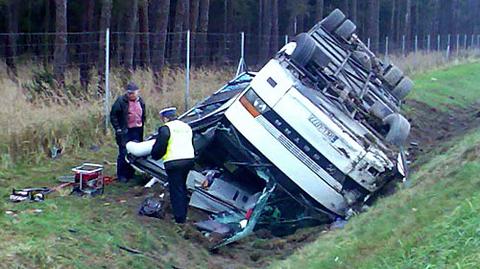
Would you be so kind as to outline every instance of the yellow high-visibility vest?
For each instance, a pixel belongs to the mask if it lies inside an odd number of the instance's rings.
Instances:
[[[193,135],[191,127],[187,124],[179,120],[173,120],[175,121],[168,122],[164,125],[168,126],[170,133],[170,138],[167,145],[167,149],[165,155],[161,158],[165,162],[176,160],[189,159],[194,159],[194,152],[193,143],[192,139]]]

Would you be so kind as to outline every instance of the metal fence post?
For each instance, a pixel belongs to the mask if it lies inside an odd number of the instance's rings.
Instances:
[[[467,34],[465,34],[464,37],[464,48],[466,51],[467,47]]]
[[[288,36],[289,35],[285,35],[284,39],[285,41],[285,45],[288,44],[289,39]]]
[[[369,48],[370,50],[371,40],[369,37],[367,40],[367,48]]]
[[[441,36],[442,35],[438,34],[437,39],[437,51],[440,51],[441,49]]]
[[[241,32],[241,58],[244,59],[245,57],[245,33],[243,32]]]
[[[388,57],[389,51],[389,38],[387,35],[385,41],[386,42],[385,45],[386,43],[385,48],[385,57],[389,58]]]
[[[430,33],[429,35],[428,33],[427,40],[427,53],[430,53],[431,39]]]
[[[451,36],[449,33],[447,36],[447,47],[450,47]]]
[[[296,36],[297,32],[297,16],[295,16],[294,21],[294,26],[293,24],[294,28],[294,33]]]
[[[456,50],[457,58],[459,54],[460,40],[460,36],[461,35],[457,34],[456,46]]]
[[[109,103],[110,97],[109,80],[109,76],[110,46],[110,30],[111,29],[107,28],[105,34],[105,39],[106,44],[105,51],[105,98],[104,102],[105,106],[105,130],[108,130],[109,116],[108,118],[109,112]]]
[[[236,76],[240,75],[243,72],[247,70],[245,59],[245,33],[243,32],[241,32],[241,51],[240,58],[236,73]]]
[[[446,54],[446,60],[448,61],[449,60],[450,52],[450,45],[447,45]]]
[[[189,107],[190,87],[190,30],[188,30],[187,33],[187,39],[186,62],[186,81],[185,100],[185,111],[187,111]]]
[[[472,33],[471,38],[471,43],[470,47],[473,48],[474,46],[474,36]]]
[[[405,35],[402,35],[402,55],[405,56]]]
[[[415,35],[415,53],[418,53],[418,37],[419,36]]]

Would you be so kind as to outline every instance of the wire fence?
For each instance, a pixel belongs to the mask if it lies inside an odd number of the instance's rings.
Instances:
[[[0,55],[9,67],[24,63],[41,63],[45,65],[53,64],[56,47],[64,45],[66,59],[63,68],[103,68],[106,56],[105,51],[106,41],[104,32],[84,32],[80,33],[64,33],[65,43],[59,42],[58,33],[0,33]],[[237,64],[243,54],[245,63],[251,66],[259,66],[263,64],[277,51],[294,37],[283,35],[275,36],[271,35],[267,36],[245,33],[242,39],[242,33],[190,33],[190,39],[189,58],[191,66],[212,65],[217,66]],[[110,66],[115,67],[123,67],[134,70],[138,68],[151,68],[167,66],[185,66],[187,56],[187,32],[171,33],[139,33],[111,32],[110,37]],[[400,56],[415,52],[444,51],[446,57],[454,56],[462,50],[480,47],[480,35],[452,34],[448,35],[432,35],[414,36],[408,39],[404,36],[393,38],[385,37],[374,44],[370,38],[363,39],[369,45],[373,51],[386,56],[393,55]]]
[[[128,70],[145,69],[149,68],[158,73],[164,66],[184,68],[187,70],[185,100],[188,108],[189,80],[190,67],[205,66],[212,66],[219,69],[225,66],[234,66],[241,62],[255,69],[266,63],[282,46],[291,41],[294,37],[286,35],[259,35],[247,33],[193,33],[189,32],[165,33],[108,32],[54,33],[0,33],[0,57],[11,70],[22,64],[39,65],[56,70],[79,70],[80,81],[83,85],[88,84],[88,78],[91,74],[91,70],[96,69],[105,82],[105,104],[107,112],[109,100],[108,73],[108,68],[123,68]],[[480,34],[469,35],[465,34],[438,35],[428,34],[427,35],[399,36],[392,37],[386,36],[375,42],[370,38],[361,38],[372,50],[383,57],[395,56],[402,57],[414,52],[441,52],[447,59],[459,56],[462,50],[475,49],[480,48]],[[64,59],[61,61],[56,60],[60,55]]]

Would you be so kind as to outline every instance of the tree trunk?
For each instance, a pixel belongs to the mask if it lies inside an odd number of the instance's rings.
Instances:
[[[315,10],[316,18],[317,22],[318,22],[323,19],[324,7],[324,0],[317,0],[316,2],[316,6]]]
[[[229,0],[229,2],[227,14],[227,19],[228,25],[227,29],[228,29],[227,33],[235,33],[239,32],[238,29],[244,29],[243,26],[245,25],[245,21],[240,21],[240,23],[237,17],[236,19],[235,12],[237,7],[235,5],[235,1],[233,0]]]
[[[396,7],[396,0],[392,0],[391,2],[391,6],[390,29],[389,33],[392,40],[395,40],[395,31]]]
[[[372,51],[377,52],[379,47],[379,0],[369,0],[368,3],[368,13],[367,28],[367,32],[369,33],[371,40],[371,47],[370,47]]]
[[[190,17],[190,30],[193,32],[197,32],[198,28],[199,20],[199,16],[200,0],[191,0]]]
[[[182,54],[184,46],[183,42],[185,33],[183,32],[186,27],[186,18],[187,0],[177,0],[175,15],[174,30],[173,36],[174,35],[172,47],[172,56],[174,63],[180,65],[182,61]]]
[[[434,0],[434,12],[432,15],[431,31],[429,32],[436,34],[434,35],[438,35],[440,32],[440,28],[439,30],[440,24],[440,8],[441,10],[440,1],[438,0]],[[432,37],[433,39],[433,36]]]
[[[477,17],[480,12],[480,2],[476,0],[470,0],[471,6],[471,16],[469,21],[471,21],[473,25],[472,26],[471,33],[475,35],[480,34],[480,23],[476,17]],[[480,45],[480,44],[477,44],[477,48]],[[477,42],[478,41],[474,41],[476,45]]]
[[[150,48],[149,33],[148,0],[141,0],[139,7],[139,19],[140,41],[140,53],[141,63],[140,63],[142,67],[147,68],[150,66]]]
[[[124,31],[123,27],[121,27],[122,23],[120,23],[124,20],[123,15],[120,11],[116,13],[115,23],[116,30],[117,32],[115,42],[115,47],[117,66],[120,66],[119,67],[123,65],[125,60],[124,60],[123,56],[125,49],[125,37],[127,36],[119,33],[125,32]]]
[[[191,49],[192,47],[191,53],[191,57],[194,58],[198,54],[196,50],[197,35],[199,20],[199,10],[200,0],[191,0],[190,11],[190,29],[192,33],[191,38]]]
[[[256,64],[258,64],[262,61],[261,56],[262,58],[262,49],[264,45],[264,28],[265,26],[263,21],[264,15],[264,2],[267,0],[259,0],[258,3],[258,39],[256,48],[257,50]]]
[[[296,18],[296,34],[298,34],[304,32],[305,28],[305,13],[301,12],[303,13],[298,14]]]
[[[67,58],[67,52],[66,48],[67,42],[67,0],[55,0],[56,20],[56,35],[55,39],[54,60],[54,77],[61,88],[65,85],[64,77],[64,73],[66,68]]]
[[[28,4],[27,9],[28,7],[27,16],[27,31],[28,33],[32,33],[32,8],[32,0],[28,1]],[[35,53],[35,49],[32,40],[32,36],[30,35],[29,34],[26,38],[26,43],[29,44],[28,48],[32,50],[30,51],[33,53]],[[32,47],[29,46],[31,45]]]
[[[406,4],[404,26],[404,33],[406,41],[406,48],[407,52],[411,47],[410,44],[412,43],[411,28],[411,0],[406,0]]]
[[[264,15],[262,19],[264,25],[263,26],[264,31],[263,31],[262,35],[263,37],[263,41],[260,45],[261,49],[261,56],[262,62],[266,61],[270,54],[271,41],[272,25],[272,6],[271,4],[273,0],[263,0],[263,7]]]
[[[295,28],[296,20],[296,16],[294,12],[293,12],[289,15],[287,27],[287,32],[289,36],[295,36],[296,34]]]
[[[223,29],[223,42],[221,50],[222,52],[222,63],[227,63],[228,61],[228,46],[227,48],[228,39],[227,41],[228,35],[227,37],[228,29],[228,10],[229,4],[228,0],[224,0],[224,13],[223,24],[224,22]]]
[[[43,56],[43,64],[45,68],[48,66],[50,54],[49,43],[49,37],[48,33],[50,32],[50,18],[51,20],[50,11],[50,0],[45,0],[45,9],[44,28],[44,32],[46,33],[43,38],[43,52],[42,50]]]
[[[156,39],[155,34],[157,32],[156,27],[156,23],[158,19],[156,16],[157,16],[157,12],[159,8],[159,0],[149,0],[148,3],[148,16],[149,32],[152,33],[149,38],[150,44],[149,43],[150,48],[150,52],[151,66],[153,70],[154,60],[154,52]]]
[[[351,0],[350,14],[351,20],[355,23],[357,23],[357,4],[358,6],[357,0]],[[396,0],[392,0],[394,1]]]
[[[99,79],[98,92],[99,94],[103,94],[106,90],[103,88],[105,81],[105,60],[106,38],[105,33],[108,28],[110,28],[111,22],[112,0],[102,0],[101,5],[100,31],[101,31],[99,39],[99,50],[98,65],[99,63],[98,70]]]
[[[165,56],[167,35],[169,19],[170,11],[170,0],[155,0],[159,2],[155,6],[158,10],[155,10],[155,29],[156,31],[154,37],[155,43],[154,41],[152,64],[153,62],[153,70],[155,82],[155,87],[158,91],[162,91],[162,69],[165,63]]]
[[[415,12],[415,15],[414,20],[412,15],[412,34],[413,36],[418,35],[419,37],[423,36],[423,35],[421,31],[420,19],[419,8],[419,3],[417,2],[416,1],[412,7]],[[425,15],[427,15],[426,13]]]
[[[124,64],[126,69],[131,72],[133,71],[134,54],[135,42],[135,32],[138,19],[137,15],[138,13],[138,0],[131,0],[130,10],[126,11],[126,18],[127,30],[125,43],[125,47]]]
[[[402,2],[404,1],[397,1],[397,5],[396,10],[397,10],[396,23],[396,27],[395,31],[396,35],[396,38],[399,42],[400,43],[402,42],[403,28],[403,21],[404,17],[402,11],[403,11],[403,7]]]
[[[199,54],[202,58],[203,59],[203,63],[207,63],[209,58],[208,55],[208,45],[207,36],[209,21],[209,16],[210,0],[201,0],[200,3],[199,26],[199,31],[200,33],[197,45],[197,50]]]
[[[439,0],[441,3],[441,10],[439,19],[440,23],[440,27],[442,35],[452,34],[453,30],[453,18],[454,14],[453,7],[453,1],[451,0]]]
[[[18,18],[19,4],[17,0],[9,0],[7,3],[7,26],[8,30],[6,56],[6,62],[8,70],[12,72],[13,78],[16,74],[16,70],[15,61],[17,54],[17,46],[18,24],[19,22]]]
[[[349,1],[347,0],[342,0],[339,7],[342,11],[348,18],[349,15]]]
[[[86,11],[83,17],[83,29],[84,33],[81,38],[82,44],[80,47],[80,82],[83,89],[87,91],[90,78],[90,66],[89,59],[91,59],[90,55],[92,50],[91,49],[92,35],[91,33],[93,29],[93,23],[92,25],[94,14],[95,4],[95,0],[88,0],[83,2],[86,4]]]
[[[452,0],[452,16],[451,31],[452,37],[455,36],[460,33],[459,28],[459,21],[458,23],[459,17],[459,0]]]
[[[272,28],[271,35],[272,33],[271,48],[271,53],[274,53],[279,50],[279,5],[279,1],[277,0],[272,0],[272,17],[271,15],[272,21]]]

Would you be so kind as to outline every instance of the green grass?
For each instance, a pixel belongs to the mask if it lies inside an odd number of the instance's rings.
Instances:
[[[480,85],[478,82],[478,76],[480,73],[480,61],[474,63],[470,63],[458,65],[453,68],[445,68],[430,72],[419,74],[414,76],[415,85],[414,89],[408,98],[423,102],[430,106],[444,111],[448,110],[449,106],[466,107],[480,100]]]
[[[13,204],[6,201],[12,187],[47,186],[54,186],[58,184],[55,178],[60,175],[70,174],[71,168],[85,161],[101,163],[105,161],[114,162],[116,148],[111,142],[102,147],[100,152],[83,151],[78,154],[81,158],[65,156],[53,161],[46,161],[32,167],[25,165],[19,165],[14,169],[0,172],[0,193],[2,198],[0,204],[2,211],[0,218],[0,252],[1,268],[17,267],[22,268],[83,268],[158,268],[159,265],[167,267],[175,266],[192,268],[196,266],[201,268],[206,266],[207,251],[182,238],[176,231],[175,226],[170,221],[138,217],[136,210],[144,197],[136,197],[131,193],[142,189],[115,183],[106,187],[106,195],[101,197],[85,198],[69,196],[67,190],[48,196],[44,202],[36,203],[25,202]],[[146,255],[136,255],[120,250],[119,245],[143,251]],[[114,166],[106,165],[106,174],[113,175]],[[16,216],[4,214],[8,210],[16,212]],[[35,213],[34,209],[40,209],[41,213]]]
[[[352,218],[344,229],[332,231],[322,236],[313,243],[305,247],[284,261],[273,263],[271,268],[478,268],[480,264],[480,205],[480,163],[480,129],[476,129],[463,137],[458,137],[447,143],[452,146],[438,155],[428,154],[429,158],[411,178],[408,187],[401,185],[399,192],[392,196],[380,200],[365,213]],[[416,77],[417,87],[410,98],[424,102],[431,106],[439,107],[443,110],[449,109],[447,105],[466,108],[480,98],[480,93],[477,89],[476,74],[480,73],[480,63],[473,63],[423,74]]]
[[[339,230],[326,234],[285,261],[274,264],[272,268],[454,268],[478,268],[480,255],[478,251],[480,244],[480,194],[478,190],[480,186],[480,129],[468,135],[446,153],[436,157],[426,164],[412,178],[412,186],[401,190],[395,195],[381,200],[366,213],[353,218],[343,230]]]

